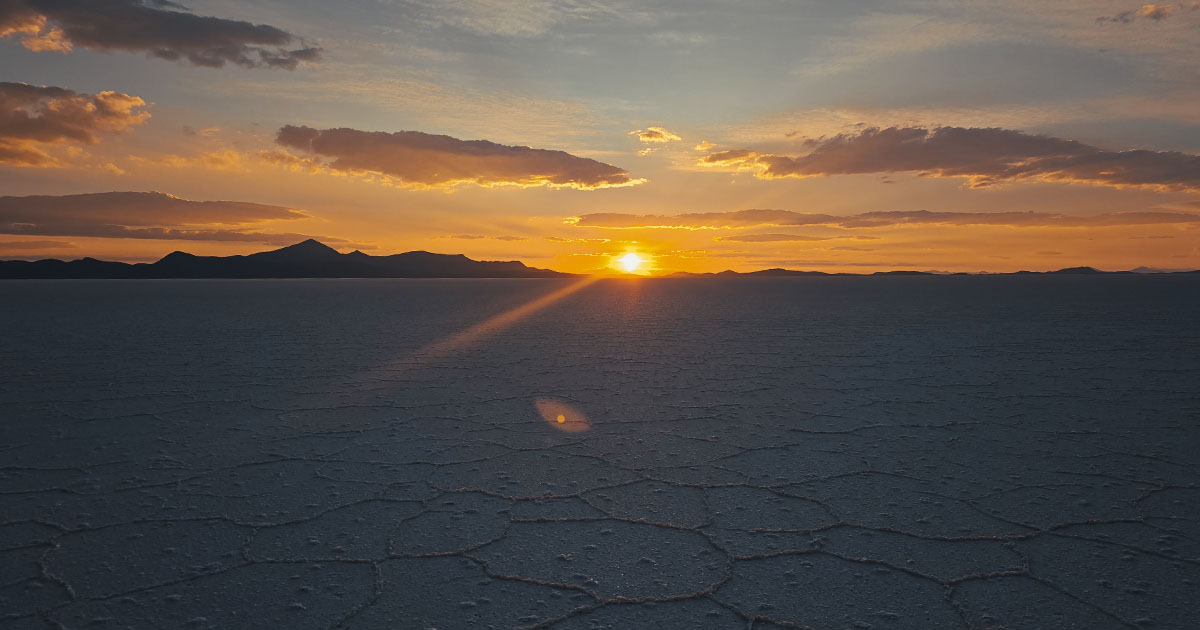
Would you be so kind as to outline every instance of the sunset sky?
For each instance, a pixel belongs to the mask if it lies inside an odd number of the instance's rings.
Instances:
[[[173,250],[218,255],[263,251],[314,237],[340,250],[384,254],[420,249],[581,273],[604,268],[631,250],[650,260],[653,272],[783,268],[867,272],[889,269],[968,271],[1050,270],[1068,266],[1200,268],[1200,3],[887,0],[883,2],[428,0],[108,0],[0,0],[0,259],[75,258],[152,261]]]

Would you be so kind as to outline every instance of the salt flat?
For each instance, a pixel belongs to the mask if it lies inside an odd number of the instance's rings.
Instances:
[[[883,629],[1194,628],[1200,583],[1200,278],[1195,276],[605,279],[492,327],[476,325],[566,287],[575,280],[33,281],[0,282],[0,628],[748,628]],[[539,399],[565,412],[539,413]]]

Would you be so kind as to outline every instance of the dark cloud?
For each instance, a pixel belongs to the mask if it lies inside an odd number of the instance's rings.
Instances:
[[[926,176],[967,178],[972,187],[982,187],[1002,182],[1029,180],[1068,182],[1117,187],[1140,187],[1180,191],[1200,191],[1200,155],[1142,150],[1108,151],[1071,140],[996,128],[920,127],[892,127],[887,129],[869,128],[857,133],[839,135],[816,142],[809,154],[794,157],[760,153],[745,149],[712,153],[699,160],[702,165],[754,170],[759,178],[806,177],[851,174],[914,172]]]
[[[192,201],[157,192],[113,192],[60,196],[0,196],[0,233],[23,235],[250,242],[285,245],[307,239],[310,235],[291,233],[268,233],[231,227],[273,220],[301,219],[309,216],[292,208],[237,201]],[[320,237],[324,242],[346,242],[337,238]],[[211,225],[229,225],[231,228],[212,228]]]
[[[34,166],[58,165],[59,161],[47,152],[48,147],[57,144],[91,144],[97,142],[99,134],[107,132],[120,132],[149,118],[149,114],[141,110],[146,102],[139,97],[108,91],[92,94],[84,94],[58,87],[34,86],[22,83],[0,82],[0,163]]]
[[[744,228],[763,225],[792,226],[820,225],[847,228],[864,228],[919,224],[1020,226],[1031,227],[1087,227],[1174,224],[1200,224],[1200,214],[1150,211],[1109,213],[1087,216],[1075,216],[1038,212],[960,212],[892,211],[871,212],[842,216],[764,209],[752,209],[739,211],[662,215],[639,215],[620,213],[602,213],[586,214],[569,220],[578,227],[619,228],[707,229]],[[724,240],[739,240],[727,236]]]
[[[463,183],[472,183],[482,186],[550,186],[589,189],[633,185],[643,180],[631,180],[627,171],[592,159],[579,157],[560,151],[502,145],[483,140],[464,141],[448,136],[409,131],[391,133],[362,131],[346,128],[319,130],[308,127],[287,125],[279,130],[276,140],[280,145],[314,155],[327,161],[284,155],[277,160],[288,165],[322,166],[338,171],[357,173],[372,173],[395,179],[399,185],[422,187],[448,187]]]
[[[18,36],[26,48],[36,51],[70,52],[75,46],[102,51],[144,52],[150,56],[170,60],[182,60],[197,66],[221,67],[228,63],[249,67],[264,66],[292,70],[301,62],[318,61],[321,52],[319,48],[307,46],[292,34],[273,26],[220,18],[195,15],[179,4],[160,0],[0,0],[0,37]],[[299,48],[288,49],[296,42]]]

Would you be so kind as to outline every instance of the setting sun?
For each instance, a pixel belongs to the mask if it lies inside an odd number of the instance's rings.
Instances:
[[[645,261],[637,253],[629,252],[618,258],[616,262],[621,269],[628,273],[635,273]]]

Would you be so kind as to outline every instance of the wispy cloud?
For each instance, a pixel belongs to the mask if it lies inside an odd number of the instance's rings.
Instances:
[[[0,196],[0,233],[22,235],[244,242],[285,245],[312,237],[306,234],[265,232],[240,226],[278,220],[308,219],[308,214],[292,208],[237,201],[193,201],[158,192],[112,192],[58,196]],[[343,238],[319,237],[326,242],[343,243]]]
[[[66,241],[48,240],[22,240],[18,241],[0,241],[0,251],[13,251],[55,249],[71,249],[77,247],[74,243]]]
[[[1200,8],[1200,2],[1186,2],[1179,5],[1167,4],[1147,4],[1135,9],[1126,10],[1111,16],[1102,16],[1097,18],[1097,22],[1104,23],[1130,24],[1137,20],[1146,19],[1157,22],[1172,17],[1178,11],[1195,11]]]
[[[966,178],[972,187],[983,187],[1003,182],[1030,180],[1088,184],[1121,188],[1138,187],[1182,191],[1200,191],[1200,156],[1180,152],[1139,150],[1107,151],[1077,141],[998,128],[924,127],[891,127],[884,129],[874,128],[806,142],[810,152],[804,155],[790,156],[738,149],[713,153],[701,158],[700,165],[752,171],[761,179],[876,173],[913,172],[926,176]]]
[[[321,49],[299,42],[300,48],[287,49],[300,38],[274,26],[192,14],[179,4],[163,0],[8,0],[0,4],[0,37],[16,36],[21,38],[22,45],[33,51],[66,53],[77,47],[103,51],[145,52],[148,56],[171,60],[182,60],[197,66],[221,67],[228,63],[249,67],[262,66],[292,70],[300,63],[319,60]]]
[[[829,240],[834,237],[778,233],[763,233],[761,234],[748,234],[718,237],[714,239],[720,241],[743,242],[752,242],[756,243],[767,242],[792,242]]]
[[[482,240],[486,239],[504,241],[522,241],[531,240],[527,237],[524,237],[507,235],[495,236],[485,235],[460,234],[438,237],[439,238],[467,240]]]
[[[827,226],[845,228],[869,228],[924,224],[1020,226],[1029,227],[1086,227],[1185,224],[1200,224],[1200,214],[1175,212],[1144,211],[1108,213],[1085,216],[1076,216],[1039,212],[966,212],[888,211],[868,212],[845,216],[769,209],[748,209],[727,212],[687,213],[675,215],[640,215],[620,213],[594,213],[568,219],[567,223],[579,227],[626,229],[643,228],[698,230],[709,229],[731,229],[770,225],[779,226]],[[793,235],[769,234],[765,235],[747,235],[750,239],[727,237],[723,240],[749,240],[757,236],[780,237]]]
[[[631,178],[626,170],[591,159],[575,156],[562,151],[503,145],[484,140],[465,140],[415,131],[371,132],[345,128],[320,130],[308,127],[287,125],[279,130],[276,140],[280,145],[307,154],[303,156],[290,156],[301,165],[323,167],[339,172],[373,174],[386,178],[395,185],[418,188],[446,188],[468,183],[486,187],[505,186],[533,187],[540,186],[591,189],[636,185],[645,181]],[[287,156],[278,156],[281,161],[287,161]]]
[[[463,30],[479,35],[530,38],[542,36],[554,27],[568,22],[586,20],[601,17],[620,17],[629,11],[610,2],[598,2],[590,0],[415,0],[411,3],[418,9],[418,19],[432,26],[444,26]]]
[[[629,135],[638,137],[639,141],[646,143],[665,143],[682,140],[680,136],[662,127],[656,126],[650,126],[644,130],[640,129],[629,132]]]

